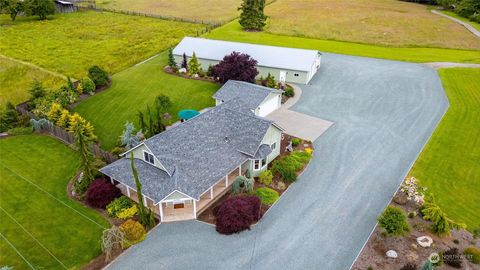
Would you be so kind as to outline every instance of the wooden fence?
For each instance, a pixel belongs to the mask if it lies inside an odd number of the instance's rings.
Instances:
[[[66,144],[69,145],[75,144],[75,139],[73,135],[65,130],[61,128],[54,125],[50,125],[42,128],[42,132],[56,138]],[[98,143],[90,144],[90,149],[95,156],[104,160],[108,163],[111,163],[117,160],[118,158],[107,151],[101,149]],[[31,119],[35,119],[38,120],[38,117],[36,116],[27,109],[27,102],[19,104],[16,108],[19,113],[27,116]]]

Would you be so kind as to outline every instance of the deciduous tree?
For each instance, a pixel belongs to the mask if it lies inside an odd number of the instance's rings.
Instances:
[[[224,83],[230,80],[236,80],[250,82],[252,83],[255,82],[255,78],[258,74],[256,67],[257,61],[249,56],[250,55],[237,52],[233,52],[230,54],[225,56],[218,64],[213,67],[213,73],[215,77],[219,82]]]

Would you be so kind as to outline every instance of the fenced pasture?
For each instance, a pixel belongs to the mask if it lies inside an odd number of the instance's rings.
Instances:
[[[266,14],[270,16],[267,31],[271,33],[328,40],[348,41],[386,46],[405,47],[432,47],[480,50],[480,40],[463,27],[455,22],[432,13],[423,5],[393,0],[279,0],[266,7]]]
[[[7,15],[0,15],[0,51],[6,56],[32,63],[43,68],[79,79],[86,75],[88,68],[93,65],[99,65],[112,74],[131,66],[174,45],[185,36],[193,36],[205,30],[205,25],[171,21],[106,12],[87,11],[64,14],[58,14],[45,21],[39,21],[32,18],[18,17],[16,22],[12,23]]]

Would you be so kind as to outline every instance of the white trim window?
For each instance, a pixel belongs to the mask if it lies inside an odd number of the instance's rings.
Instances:
[[[263,169],[267,164],[267,162],[266,158],[262,159],[258,159],[254,160],[253,169],[256,171]]]
[[[151,154],[145,151],[143,151],[144,155],[144,160],[149,163],[152,164],[154,164],[154,156]]]
[[[276,142],[273,142],[271,145],[271,149],[273,152],[276,148]]]

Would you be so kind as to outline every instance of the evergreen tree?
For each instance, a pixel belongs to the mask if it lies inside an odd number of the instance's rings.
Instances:
[[[241,10],[241,13],[239,21],[240,24],[244,30],[252,30],[261,31],[265,25],[267,17],[264,13],[265,1],[263,0],[243,0],[243,2],[237,10]]]
[[[196,56],[195,52],[194,51],[191,59],[190,59],[188,63],[189,69],[190,74],[198,74],[200,72],[201,68],[201,67]]]
[[[171,47],[169,50],[168,59],[168,63],[169,67],[176,69],[177,68],[177,64],[173,55],[173,50]]]
[[[466,228],[466,225],[462,223],[458,223],[449,218],[445,212],[437,205],[433,196],[430,196],[425,202],[421,211],[425,220],[432,222],[432,229],[437,235],[441,236],[450,235],[452,229],[462,229]]]
[[[84,193],[88,188],[91,183],[94,179],[94,173],[95,169],[93,165],[94,158],[89,148],[89,144],[90,140],[84,133],[84,127],[81,125],[76,125],[73,132],[75,139],[75,143],[79,153],[80,159],[80,165],[83,172],[83,175],[79,182],[75,182],[75,190],[80,193]]]
[[[151,209],[149,209],[149,227],[152,229],[155,225],[155,220],[154,211]]]
[[[276,88],[276,84],[274,76],[269,73],[268,72],[268,76],[266,78],[266,86],[272,88]]]
[[[147,226],[148,224],[148,220],[147,215],[146,208],[144,204],[142,190],[142,186],[139,179],[138,174],[138,172],[135,166],[134,161],[133,152],[132,152],[130,157],[131,161],[131,167],[135,182],[136,186],[137,196],[139,201],[138,203],[139,207],[138,211],[139,215],[139,220],[142,225]]]
[[[181,66],[181,68],[183,68],[187,70],[188,70],[188,66],[186,54],[184,52],[182,61]]]
[[[43,97],[46,95],[46,91],[41,82],[35,79],[34,79],[32,83],[32,85],[29,91],[31,95],[31,100],[37,99],[38,98]]]

